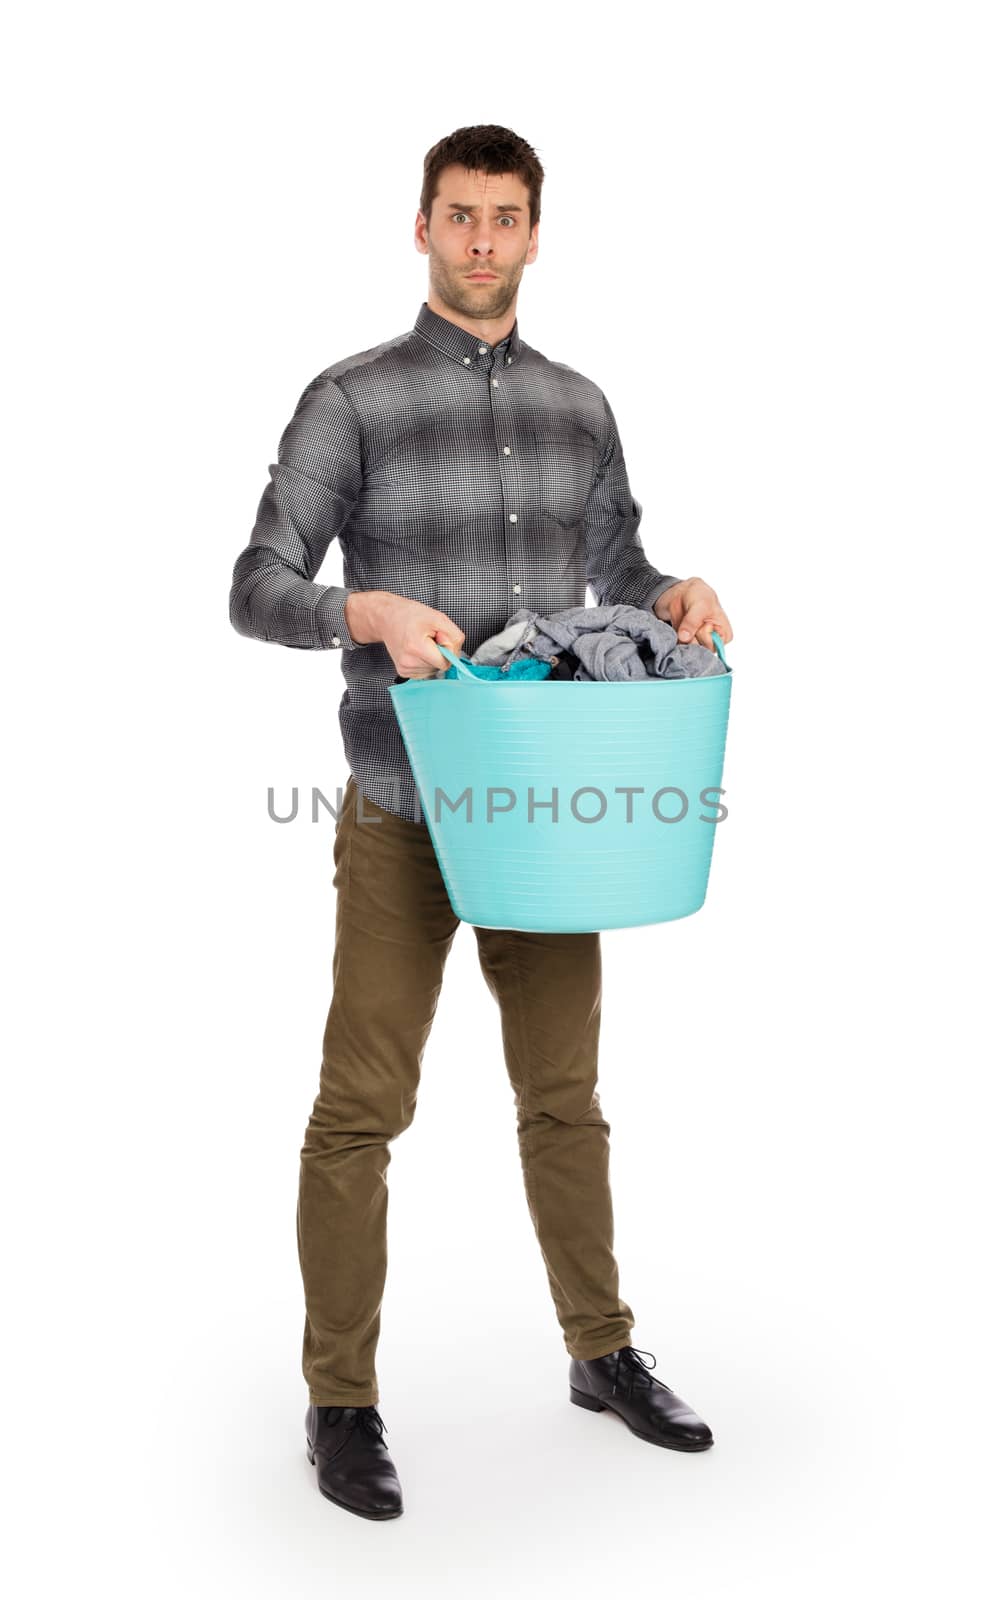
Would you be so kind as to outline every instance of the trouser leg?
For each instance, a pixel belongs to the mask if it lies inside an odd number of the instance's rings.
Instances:
[[[450,906],[427,827],[392,815],[358,793],[351,777],[339,815],[334,850],[337,899],[332,998],[325,1028],[319,1086],[301,1151],[296,1235],[306,1304],[301,1364],[312,1404],[377,1405],[379,1398],[375,1361],[386,1272],[389,1145],[413,1120],[423,1053],[437,1006],[446,959],[459,921]],[[366,820],[357,821],[357,801]]]
[[[602,988],[600,933],[546,934],[475,928],[482,973],[500,1008],[505,1059],[516,1102],[519,1148],[527,1199],[567,1351],[578,1359],[591,1359],[628,1344],[634,1319],[630,1308],[619,1294],[618,1269],[613,1250],[613,1215],[609,1176],[609,1124],[604,1118],[596,1088]]]

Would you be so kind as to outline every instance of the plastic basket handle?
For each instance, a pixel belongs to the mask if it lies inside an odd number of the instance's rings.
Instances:
[[[456,667],[457,677],[461,676],[468,681],[479,682],[491,681],[471,671],[465,660],[462,656],[458,656],[448,648],[435,641],[438,650]],[[719,634],[716,630],[712,630],[712,636],[716,651],[723,665],[729,670],[724,653],[723,643]]]
[[[457,655],[434,639],[438,649],[456,668],[456,674],[467,680],[480,683],[488,681],[482,675],[471,672],[469,667],[466,663],[467,658]]]

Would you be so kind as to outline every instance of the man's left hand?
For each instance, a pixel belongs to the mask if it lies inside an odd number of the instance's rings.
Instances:
[[[652,608],[656,616],[676,628],[679,643],[699,642],[714,651],[712,631],[716,630],[725,645],[733,639],[733,630],[713,588],[700,577],[692,577],[672,585],[659,596]]]

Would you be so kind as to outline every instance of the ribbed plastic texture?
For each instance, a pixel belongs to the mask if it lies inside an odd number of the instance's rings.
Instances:
[[[493,680],[469,676],[469,660],[439,646],[452,665],[442,678],[411,680],[389,689],[450,903],[458,918],[476,926],[536,932],[584,932],[648,925],[696,913],[705,901],[718,815],[732,680],[731,669],[710,677],[625,682]],[[721,639],[714,633],[715,648],[726,668]]]

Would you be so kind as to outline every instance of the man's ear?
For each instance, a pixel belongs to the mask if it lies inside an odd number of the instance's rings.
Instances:
[[[538,252],[538,232],[540,224],[537,222],[531,230],[530,242],[526,256],[526,264],[530,264],[536,259]]]

